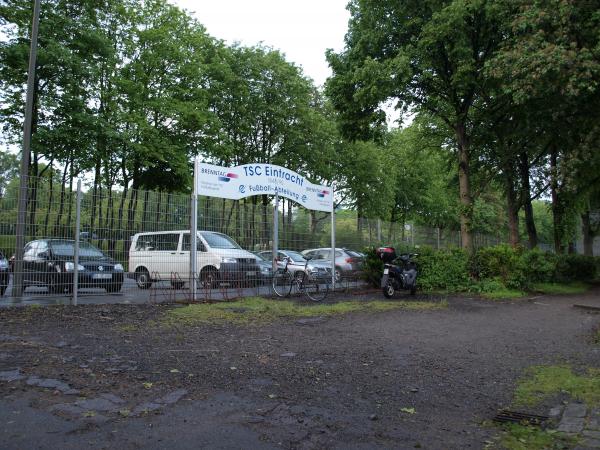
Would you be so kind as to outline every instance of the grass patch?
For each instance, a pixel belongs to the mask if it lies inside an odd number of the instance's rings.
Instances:
[[[494,300],[507,299],[515,299],[524,297],[526,294],[525,292],[518,290],[506,288],[501,288],[486,292],[481,292],[481,296],[485,298]]]
[[[508,450],[536,450],[559,449],[573,448],[577,442],[576,438],[559,433],[554,430],[543,430],[539,428],[517,424],[508,424],[503,427],[504,431],[500,440],[502,447]]]
[[[533,291],[548,295],[571,294],[571,295],[584,293],[590,288],[589,284],[582,282],[573,282],[569,283],[536,283],[531,286]]]
[[[396,309],[425,310],[441,309],[447,307],[447,301],[437,303],[413,301],[384,301],[380,300],[368,301],[345,301],[329,304],[311,304],[305,305],[290,301],[273,300],[257,297],[251,297],[239,301],[207,304],[197,304],[179,308],[168,311],[164,320],[169,325],[181,324],[186,325],[193,325],[199,323],[229,322],[242,324],[247,323],[267,323],[281,318],[292,317],[306,317],[329,316],[354,312],[382,312]]]
[[[517,405],[532,406],[546,399],[554,396],[560,393],[568,394],[571,398],[584,402],[590,406],[596,406],[600,405],[600,369],[588,369],[587,374],[579,375],[573,372],[570,367],[562,366],[537,366],[529,369],[527,376],[520,381],[515,392],[515,396],[514,403]]]

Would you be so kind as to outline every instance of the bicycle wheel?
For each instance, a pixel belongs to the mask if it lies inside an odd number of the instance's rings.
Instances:
[[[311,279],[305,276],[302,282],[302,288],[307,297],[311,300],[315,302],[319,302],[323,300],[327,297],[329,289],[329,283],[324,279]]]
[[[280,269],[274,273],[272,281],[272,287],[275,294],[280,297],[285,297],[289,296],[291,291],[292,285],[292,275],[289,271],[285,271]]]

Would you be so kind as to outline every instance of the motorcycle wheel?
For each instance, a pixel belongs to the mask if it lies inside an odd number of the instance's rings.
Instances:
[[[417,290],[416,286],[412,286],[414,287],[411,287],[410,292],[410,294],[414,296],[415,294],[416,296],[416,290]]]
[[[394,295],[395,289],[391,282],[387,282],[389,283],[383,288],[383,293],[386,298],[390,298]]]

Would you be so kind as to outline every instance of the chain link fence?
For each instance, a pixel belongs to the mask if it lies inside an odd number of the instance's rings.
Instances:
[[[63,303],[102,298],[102,302],[132,302],[213,300],[272,294],[273,269],[289,271],[297,281],[292,287],[296,291],[306,288],[308,280],[322,287],[331,277],[335,258],[335,289],[351,289],[362,285],[360,267],[365,247],[393,245],[399,248],[425,246],[444,248],[460,246],[460,233],[455,230],[445,230],[412,224],[389,223],[376,219],[358,219],[352,211],[342,210],[336,214],[336,251],[331,252],[331,218],[329,213],[307,210],[286,199],[280,200],[277,210],[278,252],[273,256],[274,203],[271,197],[257,196],[237,201],[205,197],[198,198],[197,271],[190,271],[190,244],[191,195],[157,191],[96,187],[85,187],[80,191],[78,200],[77,183],[63,183],[50,178],[30,178],[26,219],[24,224],[25,246],[20,261],[14,258],[17,227],[18,183],[11,183],[0,198],[0,252],[14,270],[0,273],[0,283],[3,295],[14,299],[44,297]],[[496,237],[475,235],[475,246],[495,245],[501,241]],[[190,287],[193,280],[198,288],[194,299]]]

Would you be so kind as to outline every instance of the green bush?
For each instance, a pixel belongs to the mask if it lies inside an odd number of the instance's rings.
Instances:
[[[419,255],[416,259],[417,265],[419,272],[417,280],[418,285],[421,289],[428,290],[437,290],[441,289],[451,291],[464,291],[469,289],[472,284],[469,273],[469,259],[465,251],[458,249],[443,250],[435,251],[427,247],[419,248]]]
[[[556,255],[551,253],[542,251],[538,249],[532,249],[524,252],[521,257],[522,261],[522,267],[524,268],[527,284],[543,282],[551,282],[554,278],[557,260]]]
[[[475,254],[472,261],[472,267],[473,273],[479,280],[499,279],[506,287],[518,289],[524,286],[527,282],[526,268],[523,257],[523,249],[520,247],[514,248],[507,244],[501,244],[496,246],[483,248],[479,249]]]
[[[366,254],[363,266],[363,274],[362,272],[363,279],[373,286],[378,288],[380,285],[380,281],[382,277],[383,273],[383,267],[384,265],[381,259],[377,256],[375,248],[368,248],[362,251]]]
[[[573,254],[569,255],[561,255],[556,257],[555,275],[556,281],[564,282],[571,281],[592,281],[596,278],[598,263],[598,258],[582,255]]]

